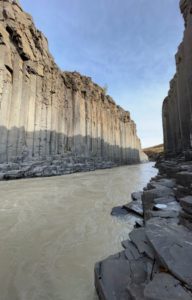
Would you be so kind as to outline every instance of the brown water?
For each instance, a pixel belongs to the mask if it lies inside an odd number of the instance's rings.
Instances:
[[[130,216],[122,218],[110,217],[111,207],[130,202],[130,193],[142,189],[150,179],[157,172],[153,167],[152,163],[145,164],[123,167],[107,170],[100,170],[95,172],[74,174],[68,176],[32,179],[6,182],[0,182],[0,300],[97,300],[94,288],[94,281],[93,272],[95,262],[104,258],[122,249],[120,243],[123,239],[127,239],[135,218]]]

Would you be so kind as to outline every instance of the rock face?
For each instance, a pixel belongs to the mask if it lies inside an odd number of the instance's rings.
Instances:
[[[165,152],[171,156],[181,153],[185,152],[189,152],[192,148],[192,90],[191,86],[192,82],[192,34],[191,36],[192,28],[192,0],[180,0],[180,8],[184,18],[185,24],[184,38],[178,49],[176,56],[176,63],[177,69],[176,73],[174,77],[170,83],[170,89],[167,97],[164,101],[163,106],[163,118],[164,138]],[[192,158],[190,153],[190,159]]]
[[[121,107],[117,106],[110,96],[105,95],[104,90],[92,82],[91,78],[83,76],[76,72],[62,72],[55,63],[48,49],[48,42],[41,32],[35,28],[32,18],[22,10],[17,1],[5,0],[0,0],[0,163],[19,162],[35,160],[40,161],[53,158],[57,155],[57,160],[66,157],[81,157],[121,164],[136,163],[141,161],[145,156],[141,150],[140,140],[137,136],[135,123],[131,120],[129,112],[124,111]]]

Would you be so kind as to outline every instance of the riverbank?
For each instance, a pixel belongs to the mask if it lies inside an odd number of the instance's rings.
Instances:
[[[128,165],[138,164],[138,161],[131,157],[127,164],[122,161],[118,160],[115,162],[111,160],[108,160],[102,157],[92,157],[78,156],[73,154],[70,152],[62,155],[58,155],[47,157],[45,157],[40,160],[34,158],[30,160],[15,160],[15,162],[4,163],[0,164],[0,180],[11,180],[29,178],[58,176],[81,172],[86,172],[93,171],[101,169],[108,169],[125,165]],[[143,162],[147,162],[147,158],[143,155]]]
[[[180,160],[160,161],[157,165],[159,173],[156,177],[152,179],[142,193],[136,193],[132,194],[133,201],[132,204],[125,205],[120,209],[138,213],[142,207],[143,220],[143,224],[137,223],[134,229],[129,235],[129,239],[121,243],[124,250],[96,264],[95,269],[95,286],[100,300],[126,299],[135,300],[165,300],[163,299],[185,300],[192,299],[192,196],[192,161],[187,162],[181,158]]]

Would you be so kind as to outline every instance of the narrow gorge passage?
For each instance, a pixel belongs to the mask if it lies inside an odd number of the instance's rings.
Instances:
[[[120,242],[127,238],[128,234],[132,229],[135,219],[132,215],[121,218],[110,217],[111,208],[116,205],[122,205],[130,201],[130,193],[142,189],[147,183],[151,177],[156,175],[157,170],[153,168],[153,163],[148,163],[86,173],[74,174],[60,177],[29,179],[16,181],[0,182],[1,197],[0,202],[0,280],[1,300],[73,300],[93,300],[97,299],[94,289],[93,271],[95,262],[106,257],[111,254],[121,250]]]

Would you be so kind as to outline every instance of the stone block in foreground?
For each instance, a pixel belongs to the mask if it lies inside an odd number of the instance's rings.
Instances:
[[[173,224],[175,223],[169,224],[163,220],[157,220],[152,222],[148,221],[145,230],[147,238],[150,244],[155,252],[156,257],[160,262],[165,269],[166,269],[174,276],[184,284],[188,286],[188,288],[192,289],[192,233],[188,229],[181,225]]]
[[[103,261],[96,264],[95,267],[95,286],[100,300],[127,300],[138,299],[142,300],[144,296],[144,290],[145,286],[150,280],[151,273],[153,272],[153,261],[141,255],[132,243],[131,246],[124,251],[110,257]]]

